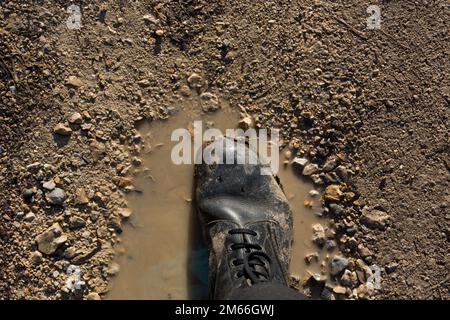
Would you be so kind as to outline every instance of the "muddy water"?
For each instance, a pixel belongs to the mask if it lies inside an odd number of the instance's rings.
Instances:
[[[143,192],[130,194],[128,199],[133,215],[123,234],[118,250],[117,261],[122,269],[112,282],[108,299],[195,299],[207,297],[207,250],[201,241],[201,232],[191,206],[193,177],[193,165],[173,165],[170,156],[174,143],[170,141],[171,132],[178,128],[191,128],[194,120],[203,120],[203,127],[213,126],[225,132],[227,128],[235,128],[238,121],[238,114],[227,107],[213,114],[202,114],[197,106],[191,103],[184,103],[175,114],[167,120],[143,125],[140,130],[145,138],[146,147],[142,156],[142,172],[135,180],[136,189]],[[311,226],[315,223],[323,222],[314,214],[320,206],[318,199],[310,198],[307,193],[314,187],[294,174],[291,166],[283,166],[284,154],[280,158],[281,167],[279,171],[279,176],[293,210],[294,218],[294,244],[291,265],[291,273],[301,276],[307,270],[314,272],[320,271],[320,261],[307,266],[303,256],[316,250],[310,240],[312,235]],[[307,208],[304,204],[305,199],[313,200],[313,208]]]

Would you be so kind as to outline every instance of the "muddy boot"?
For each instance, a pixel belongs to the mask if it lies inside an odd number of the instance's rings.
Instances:
[[[232,138],[222,138],[204,147],[203,164],[195,165],[196,199],[197,209],[209,250],[209,294],[211,299],[228,299],[241,290],[260,283],[270,283],[288,286],[288,267],[293,236],[292,221],[292,213],[284,194],[273,175],[262,175],[260,170],[270,170],[269,165],[262,165],[255,152],[247,147],[238,149],[235,144],[221,148],[226,140],[234,142]],[[211,158],[204,154],[212,155],[219,158],[233,160],[233,164],[205,164],[205,159],[211,163]]]

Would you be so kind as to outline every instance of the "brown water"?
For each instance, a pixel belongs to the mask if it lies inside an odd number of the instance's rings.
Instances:
[[[113,281],[107,299],[185,299],[206,297],[207,271],[207,251],[201,240],[201,231],[197,226],[197,221],[191,205],[193,177],[193,165],[174,165],[171,160],[171,150],[174,144],[170,139],[172,131],[178,128],[191,128],[194,120],[202,120],[204,128],[212,125],[220,130],[233,129],[237,126],[239,115],[226,106],[220,111],[212,114],[203,114],[195,104],[185,102],[180,106],[180,110],[166,121],[153,122],[142,126],[140,130],[144,137],[145,147],[142,156],[142,171],[135,180],[136,189],[143,193],[131,193],[128,198],[129,205],[133,212],[130,222],[125,228],[118,250],[117,262],[121,266],[120,271]],[[293,173],[291,166],[284,167],[285,156],[281,154],[279,176],[292,208],[294,216],[294,244],[290,272],[300,276],[306,271],[320,272],[320,261],[307,266],[304,259],[306,254],[318,251],[311,242],[312,231],[310,226],[323,221],[313,213],[320,207],[319,198],[310,198],[307,193],[314,187]],[[313,208],[307,208],[304,204],[305,199],[313,199]]]

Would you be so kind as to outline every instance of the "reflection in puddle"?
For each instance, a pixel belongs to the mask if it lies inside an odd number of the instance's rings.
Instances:
[[[206,127],[213,126],[223,132],[227,129],[234,129],[239,121],[239,115],[226,106],[221,111],[210,114],[204,114],[194,105],[185,103],[180,110],[166,121],[160,121],[145,124],[139,129],[145,138],[145,147],[141,156],[143,161],[140,174],[135,178],[135,187],[143,193],[131,193],[128,198],[130,207],[134,213],[124,231],[118,253],[117,261],[121,266],[121,271],[112,281],[112,289],[106,298],[113,299],[198,299],[207,297],[208,253],[201,240],[202,234],[192,209],[193,165],[174,165],[170,157],[174,143],[170,141],[172,131],[179,128],[191,128],[194,120],[202,120]],[[314,214],[320,209],[320,197],[315,198],[307,195],[314,186],[303,181],[293,173],[291,166],[283,167],[284,156],[280,155],[280,169],[278,174],[293,211],[294,217],[294,243],[290,271],[301,277],[305,271],[320,272],[320,261],[306,265],[304,255],[318,251],[311,242],[312,232],[311,225],[324,221]],[[312,200],[312,208],[305,207],[304,199]],[[321,253],[322,260],[325,253]]]

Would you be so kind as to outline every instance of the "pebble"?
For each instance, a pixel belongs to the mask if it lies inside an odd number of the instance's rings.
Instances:
[[[85,205],[89,203],[89,199],[86,194],[85,190],[81,188],[78,188],[76,191],[76,199],[75,199],[77,204],[81,205]]]
[[[343,207],[335,203],[330,203],[329,206],[330,212],[334,214],[335,215],[340,215],[343,211]]]
[[[132,214],[132,210],[128,208],[124,208],[120,210],[120,214],[122,218],[126,219],[130,217]]]
[[[332,171],[337,165],[337,160],[335,158],[331,158],[327,160],[322,168],[322,171],[327,172]]]
[[[71,216],[69,220],[69,227],[72,229],[80,228],[85,226],[86,225],[86,221],[85,220],[81,218],[76,216]]]
[[[330,239],[328,240],[326,240],[324,247],[327,251],[331,251],[335,249],[337,246],[336,242],[334,240]]]
[[[200,95],[201,103],[203,112],[214,112],[220,109],[221,108],[218,97],[216,95],[209,92],[205,92]]]
[[[333,289],[333,291],[334,293],[342,295],[346,294],[347,289],[345,287],[339,286],[335,286]]]
[[[254,126],[254,122],[251,116],[246,116],[239,121],[238,126],[241,129],[245,131],[253,127]]]
[[[201,88],[203,83],[203,79],[200,75],[196,73],[192,73],[188,78],[187,80],[190,87],[193,88]]]
[[[332,259],[330,263],[330,272],[332,276],[335,276],[341,273],[348,265],[348,260],[344,257],[337,255],[335,255]]]
[[[70,136],[72,133],[72,129],[64,124],[62,123],[58,123],[54,128],[53,132],[56,134],[58,134],[64,136]]]
[[[357,285],[358,283],[358,278],[356,272],[353,272],[349,270],[345,270],[343,274],[340,279],[340,284],[346,287],[353,287]]]
[[[359,244],[358,247],[358,252],[362,258],[365,258],[369,256],[372,256],[373,254],[370,250],[363,245],[361,244]]]
[[[333,184],[326,187],[324,195],[324,199],[330,201],[339,201],[343,193],[342,194],[341,188],[339,185]]]
[[[68,118],[69,123],[73,124],[77,124],[77,125],[81,124],[83,119],[82,118],[81,114],[77,112],[73,113],[69,118],[69,120]]]
[[[64,203],[65,199],[66,196],[64,191],[63,190],[59,188],[55,188],[53,191],[48,194],[47,193],[47,198],[48,202],[54,205],[61,205]]]
[[[35,218],[36,217],[34,213],[32,212],[30,212],[26,214],[24,218],[24,221],[29,222],[33,221]]]
[[[49,191],[53,190],[54,188],[55,190],[56,185],[53,180],[49,180],[51,181],[43,182],[43,188]]]
[[[362,209],[362,214],[359,220],[361,224],[362,224],[371,229],[375,229],[384,230],[388,221],[391,217],[385,212],[380,210],[374,209],[370,210],[367,206]]]
[[[90,292],[86,297],[87,300],[101,300],[101,298],[99,294],[95,292]]]
[[[320,224],[316,224],[312,226],[313,233],[312,238],[312,242],[321,247],[324,245],[326,239],[324,227]]]
[[[30,256],[30,261],[31,259],[32,264],[37,265],[41,263],[43,259],[41,252],[37,251],[33,251]]]
[[[398,263],[392,262],[385,266],[385,270],[387,274],[390,274],[396,271],[398,267]]]
[[[32,202],[33,198],[36,193],[35,193],[34,189],[30,188],[28,189],[26,189],[23,194],[24,199],[28,202]]]
[[[71,75],[73,76],[69,76],[66,80],[66,83],[74,87],[80,87],[84,84],[83,83],[78,77]]]
[[[305,257],[305,261],[308,265],[312,262],[314,261],[317,262],[319,261],[319,254],[316,252],[308,254]]]
[[[299,157],[295,157],[292,161],[292,165],[293,167],[297,167],[298,169],[302,170],[304,167],[308,162],[309,161],[305,158]]]
[[[106,271],[108,275],[112,276],[117,274],[120,270],[120,268],[119,264],[118,264],[114,262],[110,264]]]
[[[318,196],[320,193],[319,191],[312,189],[314,190],[310,190],[309,193],[309,195],[312,197]]]
[[[319,171],[318,165],[316,164],[310,164],[312,163],[305,165],[303,169],[302,174],[305,176],[310,176]]]
[[[348,171],[345,167],[341,165],[342,166],[338,166],[335,170],[336,174],[342,179],[342,181],[346,182],[348,179]]]
[[[64,235],[62,230],[59,224],[55,223],[49,228],[47,230],[40,234],[35,238],[39,251],[45,254],[50,255],[54,253],[58,248],[60,246],[67,241],[67,236]]]

